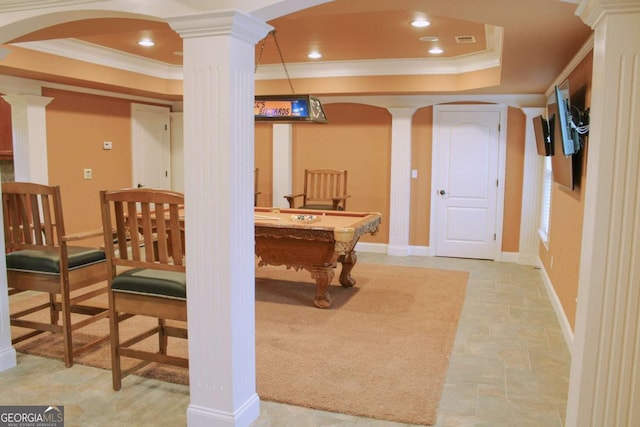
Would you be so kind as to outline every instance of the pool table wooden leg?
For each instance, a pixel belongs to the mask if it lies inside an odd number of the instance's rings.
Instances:
[[[311,277],[315,280],[317,287],[316,298],[315,296],[314,303],[317,308],[329,308],[331,304],[331,298],[328,292],[329,285],[334,275],[334,270],[332,266],[328,267],[311,267]]]
[[[355,251],[353,250],[339,257],[339,259],[342,265],[342,268],[340,276],[339,281],[343,287],[353,287],[356,283],[355,279],[351,276],[351,272],[357,261],[357,257]]]

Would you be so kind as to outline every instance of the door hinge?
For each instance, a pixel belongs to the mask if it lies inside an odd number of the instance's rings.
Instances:
[[[499,187],[499,180],[496,180],[496,187]]]
[[[495,241],[497,236],[496,237],[496,233],[494,233],[493,238],[494,242]]]
[[[165,177],[168,177],[168,171],[165,171]]]
[[[501,132],[501,124],[498,124],[497,128],[498,126],[498,132]]]
[[[166,123],[164,126],[164,130],[167,131],[168,130],[168,126]]]

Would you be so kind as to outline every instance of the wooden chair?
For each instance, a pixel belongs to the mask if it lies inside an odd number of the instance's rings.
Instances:
[[[295,198],[303,197],[302,205],[297,208],[305,209],[340,210],[346,210],[346,199],[350,197],[347,193],[347,170],[322,169],[314,170],[305,169],[304,180],[304,189],[302,193],[285,196],[291,208],[295,208],[294,204]]]
[[[258,195],[262,192],[258,191],[259,185],[259,169],[255,167],[254,174],[254,206],[258,206]]]
[[[106,252],[110,273],[108,277],[111,343],[112,377],[114,390],[119,390],[123,378],[152,362],[188,368],[188,358],[170,355],[167,350],[168,337],[187,338],[186,282],[183,209],[184,196],[180,193],[163,190],[141,188],[109,191],[101,191],[100,196]],[[120,335],[120,324],[130,318],[139,329],[134,335],[123,340]],[[141,347],[143,341],[154,336],[158,339],[157,352]],[[138,364],[123,372],[121,365],[121,357],[139,359]],[[138,315],[158,319],[151,325],[145,328]]]
[[[10,325],[33,330],[16,337],[11,341],[15,344],[45,332],[60,333],[63,337],[65,367],[71,367],[76,355],[108,340],[109,336],[101,337],[82,346],[74,346],[72,338],[74,331],[109,316],[105,302],[101,305],[96,301],[87,301],[107,292],[107,269],[104,251],[88,246],[76,246],[76,242],[102,236],[102,230],[66,235],[59,187],[21,182],[2,183],[2,191],[7,277],[9,296],[29,290],[48,294],[48,301],[39,303],[10,314]],[[37,317],[36,313],[48,310],[48,321]],[[95,285],[103,281],[104,285]]]

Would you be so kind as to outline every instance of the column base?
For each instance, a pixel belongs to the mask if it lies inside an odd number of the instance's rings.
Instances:
[[[0,351],[0,372],[7,370],[16,366],[17,364],[17,358],[15,349],[13,347],[9,347]]]
[[[203,407],[196,405],[190,404],[187,410],[187,425],[190,427],[248,427],[260,416],[260,400],[258,395],[255,394],[250,398],[234,413],[230,413],[218,411],[214,411],[209,408]]]

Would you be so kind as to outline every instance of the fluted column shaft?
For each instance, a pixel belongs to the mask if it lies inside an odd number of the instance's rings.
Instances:
[[[389,230],[389,240],[388,255],[405,256],[409,255],[410,207],[411,169],[412,117],[417,108],[388,108],[392,115],[391,156],[391,181]]]
[[[183,38],[184,64],[184,152],[188,305],[190,404],[187,410],[188,427],[223,426],[248,426],[259,414],[259,399],[256,393],[255,362],[255,295],[253,198],[254,190],[254,127],[253,110],[254,88],[254,45],[272,28],[263,22],[234,10],[170,18],[169,23]]]
[[[48,168],[45,107],[51,102],[53,98],[27,94],[10,94],[2,97],[11,105],[11,110],[13,133],[14,172],[15,181],[33,182],[43,184],[48,184]]]
[[[545,108],[521,108],[526,117],[524,154],[522,203],[518,261],[522,264],[536,265],[538,263],[539,239],[538,231],[540,220],[543,162],[543,157],[538,155],[533,121],[534,117],[545,114]]]
[[[637,169],[640,164],[640,43],[640,2],[624,0],[583,0],[577,10],[584,22],[594,28],[594,57],[585,200],[585,208],[575,334],[566,422],[566,427],[623,427],[640,425],[640,266],[640,174]]]

